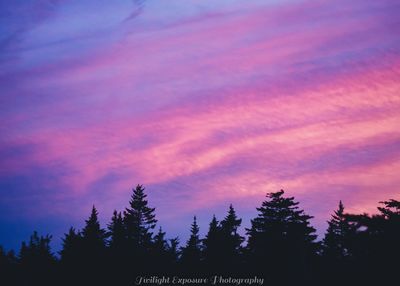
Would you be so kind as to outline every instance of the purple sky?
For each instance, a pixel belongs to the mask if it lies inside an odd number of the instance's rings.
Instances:
[[[400,199],[400,2],[395,0],[317,0],[311,1],[221,0],[117,1],[95,0],[38,0],[0,1],[0,244],[13,249],[34,230],[54,234],[54,244],[59,245],[61,235],[72,225],[80,228],[93,203],[99,209],[103,225],[107,223],[114,209],[121,210],[127,205],[133,187],[139,183],[145,185],[151,205],[156,207],[160,223],[170,237],[179,235],[185,240],[193,214],[198,215],[203,234],[214,212],[220,219],[232,202],[246,227],[267,192],[285,189],[288,195],[295,196],[308,213],[315,216],[314,225],[323,233],[326,221],[341,199],[350,212],[373,212],[379,201],[391,198]]]

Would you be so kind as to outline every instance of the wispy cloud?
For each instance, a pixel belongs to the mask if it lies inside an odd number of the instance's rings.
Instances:
[[[9,225],[13,215],[25,222],[28,215],[44,222],[49,214],[60,219],[74,209],[70,224],[85,215],[94,201],[107,218],[114,208],[122,208],[129,196],[129,188],[136,183],[146,183],[152,200],[169,228],[180,233],[183,228],[172,224],[196,212],[206,213],[234,201],[247,221],[266,192],[284,188],[304,201],[309,212],[319,215],[317,223],[320,227],[341,198],[352,211],[371,211],[379,200],[396,197],[400,156],[400,82],[400,43],[397,30],[400,5],[395,1],[251,1],[175,1],[119,2],[92,1],[43,1],[18,4],[1,18],[10,30],[1,30],[0,87],[0,176],[1,214],[10,218],[3,225]],[[35,12],[26,21],[21,20],[26,10]]]

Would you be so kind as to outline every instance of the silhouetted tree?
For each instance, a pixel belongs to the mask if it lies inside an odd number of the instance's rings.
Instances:
[[[138,249],[149,250],[151,246],[152,238],[152,230],[155,228],[157,221],[155,217],[155,208],[150,208],[146,199],[147,196],[144,192],[144,187],[141,185],[137,185],[136,189],[134,189],[131,199],[129,203],[130,207],[125,209],[124,216],[124,221],[127,233],[127,237],[131,245]]]
[[[84,248],[81,234],[72,227],[70,227],[69,232],[65,234],[62,240],[62,248],[60,252],[61,260],[61,274],[60,279],[63,285],[70,285],[78,280],[84,275],[84,271],[85,263],[82,259],[82,255]]]
[[[143,275],[145,271],[151,273],[151,256],[153,244],[152,237],[153,235],[152,230],[155,228],[157,221],[155,217],[155,209],[148,206],[147,196],[144,192],[144,188],[142,185],[138,185],[134,190],[129,203],[129,207],[124,210],[124,224],[126,232],[127,244],[127,253],[130,258],[129,265],[137,275],[139,273]],[[130,270],[129,272],[133,274]]]
[[[165,232],[163,232],[161,227],[159,227],[159,231],[157,233],[154,237],[153,250],[152,254],[153,266],[153,271],[155,274],[160,273],[166,273],[170,263],[168,253],[168,244],[166,239],[165,238]]]
[[[78,262],[80,259],[80,257],[82,249],[82,237],[80,233],[76,231],[72,226],[62,240],[62,250],[60,251],[61,259],[64,263],[70,264],[74,264]]]
[[[353,228],[346,217],[344,211],[344,207],[342,202],[340,200],[338,210],[335,211],[330,221],[328,221],[328,228],[323,241],[323,252],[325,256],[331,259],[339,261],[343,260],[350,255],[349,243],[349,239],[351,235]]]
[[[82,262],[85,266],[85,277],[81,278],[87,283],[100,284],[104,279],[106,263],[106,231],[100,227],[100,223],[98,219],[98,213],[94,205],[89,218],[85,221],[85,225],[81,232],[82,240],[82,252],[81,256]],[[86,277],[86,281],[84,280]]]
[[[19,262],[21,273],[22,284],[27,285],[50,285],[54,283],[53,278],[55,271],[55,266],[56,260],[50,249],[51,235],[39,236],[35,230],[30,238],[29,243],[22,242],[22,245],[19,256]]]
[[[201,256],[201,241],[199,235],[199,228],[197,224],[196,216],[194,216],[193,222],[191,226],[191,233],[190,237],[187,242],[185,247],[182,248],[181,262],[186,272],[198,272],[200,264]]]
[[[153,246],[155,251],[160,254],[166,253],[168,245],[167,246],[167,242],[165,238],[165,232],[163,232],[161,227],[159,227],[159,231],[158,232],[154,237],[154,244]]]
[[[221,244],[223,244],[220,226],[214,214],[213,217],[209,225],[209,229],[207,234],[203,242],[203,250],[205,263],[209,270],[214,271],[218,269],[221,265]]]
[[[315,233],[315,229],[311,226],[309,221],[312,217],[304,213],[304,211],[299,209],[298,202],[295,202],[293,197],[284,197],[284,191],[282,191],[267,194],[267,198],[257,210],[259,211],[257,218],[251,220],[251,228],[246,230],[249,236],[247,248],[251,267],[252,270],[269,276],[272,280],[280,281],[287,279],[295,278],[298,282],[304,280],[310,270],[310,266],[316,252]],[[292,272],[291,276],[283,274]]]
[[[17,259],[13,251],[9,251],[7,252],[2,248],[4,247],[0,246],[0,284],[3,285],[17,285],[17,283],[16,278],[18,273],[17,270],[18,270],[17,266]]]
[[[172,264],[176,264],[177,263],[180,256],[179,245],[179,239],[180,238],[176,237],[172,239],[169,239],[169,242],[167,246],[167,252],[170,260]]]
[[[108,226],[107,228],[108,230],[107,235],[109,238],[108,245],[110,249],[114,252],[120,253],[120,252],[124,251],[124,247],[126,247],[126,231],[123,218],[121,212],[118,212],[115,210],[112,217],[111,222]]]
[[[241,224],[242,220],[238,218],[232,204],[229,207],[227,216],[221,221],[221,242],[220,246],[224,259],[223,264],[229,269],[236,271],[235,267],[239,265],[238,264],[240,259],[241,249],[241,245],[244,239],[237,231]]]

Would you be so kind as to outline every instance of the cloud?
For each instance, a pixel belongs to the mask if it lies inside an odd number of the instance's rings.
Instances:
[[[115,209],[123,208],[129,198],[131,187],[138,183],[146,184],[151,200],[165,223],[179,233],[184,229],[173,225],[174,220],[183,222],[195,212],[203,214],[219,209],[233,200],[248,222],[265,193],[283,188],[300,199],[311,214],[318,214],[317,225],[322,226],[339,199],[343,199],[351,211],[372,211],[379,200],[396,197],[397,175],[399,170],[400,74],[399,42],[396,29],[400,8],[396,1],[278,1],[266,2],[223,1],[215,5],[210,1],[173,1],[170,8],[153,1],[146,2],[138,15],[127,22],[133,6],[131,1],[122,1],[111,7],[103,1],[56,2],[42,20],[23,24],[13,13],[7,21],[24,30],[17,38],[9,37],[0,64],[0,121],[0,154],[1,207],[9,212],[18,212],[21,218],[29,216],[45,222],[48,215],[63,218],[74,208],[71,223],[85,216],[92,203],[98,204],[104,220]],[[16,203],[23,205],[23,210],[13,209]]]

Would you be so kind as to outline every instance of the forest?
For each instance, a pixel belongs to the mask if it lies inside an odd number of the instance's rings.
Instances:
[[[376,214],[352,214],[346,212],[343,203],[339,202],[337,209],[333,211],[323,238],[317,239],[316,230],[310,223],[312,217],[301,208],[295,198],[286,196],[283,190],[266,194],[265,199],[257,209],[257,216],[252,219],[250,227],[245,229],[245,236],[238,231],[242,223],[233,206],[229,206],[225,217],[220,220],[213,215],[205,237],[200,237],[198,224],[195,215],[189,231],[190,235],[187,241],[180,242],[178,237],[167,239],[166,234],[157,224],[155,209],[150,206],[143,185],[138,185],[132,191],[128,207],[122,212],[114,211],[112,218],[105,228],[100,227],[98,212],[94,205],[82,230],[70,228],[62,239],[62,247],[59,253],[55,253],[50,249],[51,235],[42,236],[35,231],[27,242],[23,242],[18,252],[6,251],[0,246],[0,285],[171,285],[176,284],[166,278],[187,277],[187,285],[209,284],[214,285],[219,284],[213,277],[225,277],[227,282],[220,285],[245,285],[247,278],[258,277],[263,279],[262,285],[365,285],[384,285],[398,279],[400,251],[400,201],[392,199],[379,203]]]

